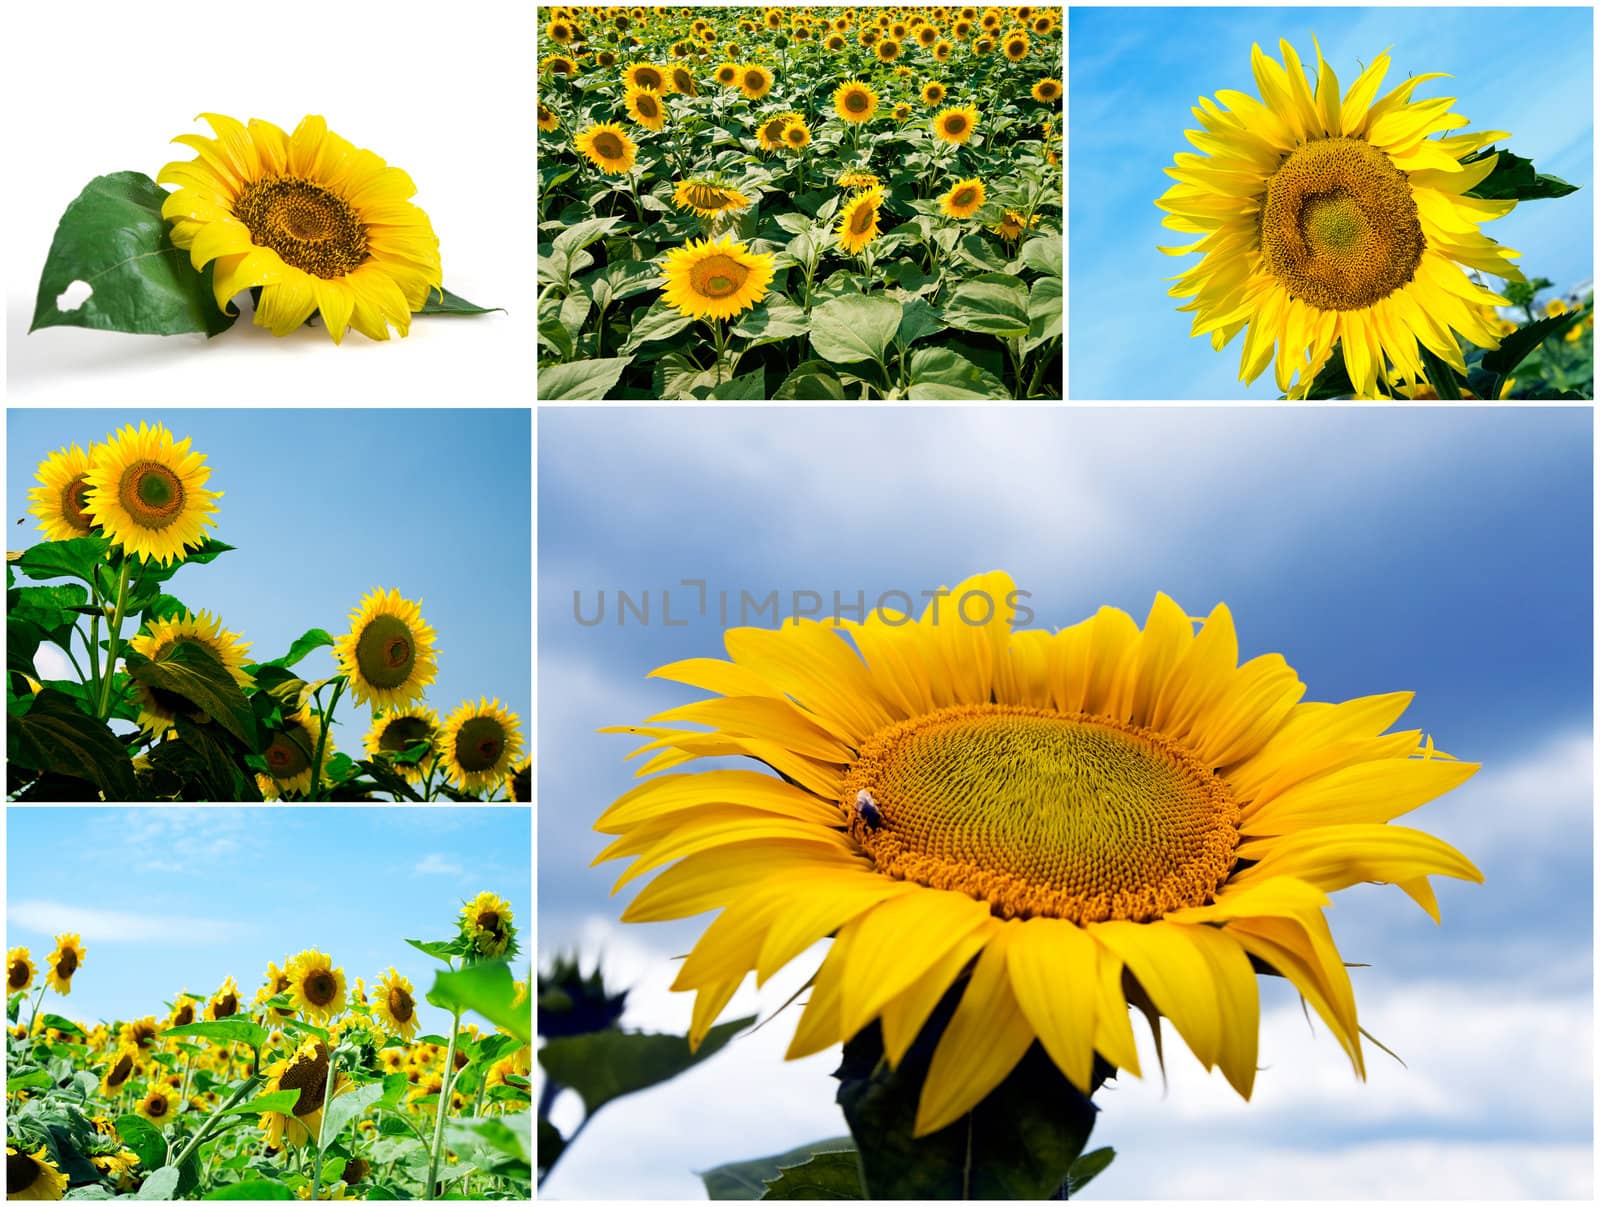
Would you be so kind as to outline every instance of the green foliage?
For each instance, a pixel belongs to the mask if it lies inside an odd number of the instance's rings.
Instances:
[[[1531,161],[1506,150],[1492,146],[1468,155],[1462,161],[1463,165],[1475,164],[1491,156],[1497,157],[1495,166],[1488,177],[1464,195],[1489,200],[1510,200],[1523,201],[1563,197],[1577,191],[1579,187],[1552,175],[1538,173]]]
[[[691,1050],[686,1037],[607,1030],[548,1041],[539,1051],[539,1063],[549,1077],[562,1086],[575,1090],[584,1102],[586,1113],[592,1115],[607,1103],[674,1078],[720,1051],[735,1035],[755,1021],[752,1015],[712,1027],[697,1050]]]
[[[526,1000],[519,1006],[513,1005],[516,990],[508,965],[502,961],[490,960],[476,963],[461,970],[436,973],[433,987],[427,992],[426,1001],[454,1013],[470,1010],[526,1042],[531,1042],[532,1032],[530,1013]]]
[[[766,1197],[804,1197],[794,1194],[768,1195],[771,1184],[785,1180],[787,1170],[799,1175],[788,1179],[788,1188],[798,1187],[806,1177],[814,1183],[824,1181],[831,1193],[819,1193],[809,1196],[816,1198],[861,1198],[859,1169],[856,1161],[854,1141],[847,1136],[808,1143],[774,1156],[728,1163],[700,1173],[709,1200],[751,1200]],[[809,1174],[799,1173],[809,1169]]]
[[[1110,1166],[1116,1155],[1114,1148],[1102,1147],[1083,1154],[1073,1161],[1069,1171],[1067,1182],[1067,1191],[1068,1197],[1078,1194],[1097,1176]]]
[[[84,713],[72,698],[52,688],[45,688],[30,699],[11,709],[6,731],[8,763],[43,774],[62,768],[70,769],[72,777],[89,781],[106,801],[123,802],[140,799],[128,751],[105,724]]]

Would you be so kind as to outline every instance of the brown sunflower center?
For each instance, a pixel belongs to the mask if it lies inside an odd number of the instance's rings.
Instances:
[[[869,98],[865,93],[859,90],[852,90],[844,95],[844,107],[852,113],[865,113],[869,106]]]
[[[79,963],[78,951],[74,947],[68,946],[60,949],[55,966],[56,975],[61,978],[70,978],[75,972]]]
[[[1269,270],[1292,296],[1324,311],[1366,309],[1411,281],[1422,257],[1425,241],[1407,174],[1393,165],[1385,154],[1362,139],[1341,137],[1312,141],[1292,151],[1270,179],[1260,217],[1262,255]]]
[[[594,150],[607,160],[619,160],[625,157],[624,148],[620,138],[615,134],[609,131],[601,131],[593,136],[592,145]]]
[[[1051,916],[1082,924],[1113,919],[1144,921],[1209,901],[1233,867],[1240,812],[1226,784],[1179,746],[1152,731],[1102,718],[1003,705],[955,706],[887,728],[868,740],[846,778],[844,798],[853,834],[883,874],[987,900],[1000,917]]]
[[[663,79],[661,73],[652,67],[639,67],[634,70],[633,83],[638,87],[658,90],[662,87]]]
[[[133,1070],[133,1059],[131,1054],[123,1053],[113,1066],[108,1077],[108,1085],[112,1087],[120,1086],[130,1077]]]
[[[414,1002],[411,996],[403,986],[395,985],[389,989],[387,996],[387,1005],[390,1013],[396,1022],[403,1024],[411,1020],[414,1014]]]
[[[28,984],[32,970],[24,960],[13,960],[8,967],[8,987],[13,991],[20,989]]]
[[[185,1001],[176,1011],[173,1018],[174,1026],[184,1026],[194,1022],[194,1010],[191,1002]]]
[[[944,119],[943,128],[948,135],[957,136],[965,132],[967,128],[967,119],[964,114],[948,114]]]
[[[291,779],[309,769],[311,764],[310,752],[313,747],[310,731],[299,722],[290,721],[282,732],[275,734],[263,756],[268,765],[270,774],[277,780]],[[279,986],[279,991],[287,985],[286,981]]]
[[[62,518],[75,530],[86,533],[92,531],[93,523],[87,504],[88,485],[86,475],[79,474],[66,484],[60,492],[59,503]]]
[[[653,119],[659,115],[659,108],[654,97],[646,92],[638,92],[635,101],[639,111],[644,117]]]
[[[157,462],[145,460],[135,462],[123,471],[118,484],[118,500],[135,525],[146,529],[161,530],[173,523],[183,513],[186,496],[184,485],[171,468]]]
[[[463,723],[456,735],[456,760],[465,772],[480,772],[490,770],[498,764],[505,747],[505,732],[499,721],[492,717],[474,717]]]
[[[402,620],[394,616],[380,615],[369,621],[356,643],[356,663],[362,677],[374,686],[383,689],[395,688],[406,682],[415,664],[414,638],[409,626]]]
[[[303,978],[301,986],[302,991],[308,1002],[317,1007],[326,1007],[334,1001],[338,992],[338,983],[331,971],[324,969],[314,969]]]
[[[279,1079],[279,1089],[299,1089],[300,1095],[292,1110],[295,1117],[304,1117],[322,1108],[329,1068],[327,1046],[318,1041],[315,1045],[314,1056],[298,1056]]]
[[[168,1102],[164,1094],[153,1091],[147,1096],[145,1105],[147,1115],[158,1118],[165,1116],[168,1110]]]
[[[488,934],[496,941],[503,939],[505,934],[503,921],[498,911],[486,910],[479,913],[476,920],[477,926]]]
[[[766,83],[765,77],[761,72],[752,71],[746,73],[743,78],[744,87],[752,91],[761,91]]]
[[[875,219],[874,208],[871,204],[863,202],[857,206],[851,217],[849,227],[852,234],[857,235],[864,235],[870,231]]]
[[[415,743],[433,740],[434,731],[432,726],[425,718],[410,716],[402,716],[393,719],[386,725],[379,738],[379,750],[390,752],[403,752]]]
[[[718,299],[737,293],[744,285],[750,274],[750,269],[736,258],[720,253],[706,257],[695,264],[691,270],[691,283],[696,293],[703,297]]]
[[[214,1004],[213,1013],[218,1020],[233,1016],[238,1010],[238,1001],[236,995],[229,993],[220,997]]]
[[[359,267],[368,257],[367,228],[349,202],[321,185],[292,176],[276,176],[248,183],[235,204],[235,213],[248,229],[254,244],[272,249],[287,263],[322,279],[341,278]]]
[[[371,1172],[370,1164],[363,1158],[356,1157],[350,1159],[346,1165],[342,1177],[346,1184],[352,1186],[360,1184]]]
[[[21,1197],[21,1192],[28,1190],[40,1176],[43,1171],[40,1165],[27,1153],[7,1153],[7,1186],[8,1198]]]
[[[976,199],[976,189],[970,186],[958,190],[952,195],[951,202],[953,207],[962,208],[972,205]]]

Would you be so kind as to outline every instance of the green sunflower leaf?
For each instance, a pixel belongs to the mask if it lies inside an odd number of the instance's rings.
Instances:
[[[131,678],[149,688],[172,693],[193,704],[244,744],[253,753],[261,753],[261,743],[252,709],[228,669],[207,650],[196,642],[182,640],[157,661],[146,660],[130,650],[125,656]]]
[[[1114,1147],[1102,1147],[1083,1154],[1074,1161],[1069,1171],[1067,1193],[1075,1196],[1097,1176],[1110,1166],[1116,1155]]]
[[[615,1099],[670,1080],[712,1056],[755,1020],[752,1015],[712,1027],[698,1049],[692,1051],[685,1036],[604,1030],[576,1036],[549,1039],[537,1054],[541,1066],[553,1082],[578,1092],[589,1115]]]
[[[334,646],[335,638],[324,630],[319,628],[311,628],[294,640],[286,654],[262,665],[283,668],[292,667],[317,648]]]
[[[996,279],[1000,274],[987,274],[960,284],[943,310],[944,321],[951,327],[1009,338],[1026,335],[1029,327],[1028,296],[1026,285],[1014,279]]]
[[[601,400],[613,389],[634,357],[630,355],[624,357],[592,359],[566,364],[540,365],[538,369],[537,395],[541,401]]]
[[[220,311],[213,296],[211,267],[196,272],[188,252],[173,246],[161,208],[169,193],[140,172],[120,172],[93,179],[67,208],[59,223],[40,280],[31,331],[53,326],[72,326],[132,333],[168,335],[201,332],[212,337],[228,329],[238,316]],[[75,308],[61,309],[61,296],[77,281],[89,286],[92,294]]]
[[[11,716],[7,728],[7,761],[39,772],[60,771],[88,780],[98,787],[107,801],[124,802],[138,800],[138,788],[127,749],[105,724],[85,714],[69,696],[46,687],[34,696],[25,713]]]
[[[258,1179],[231,1184],[208,1192],[204,1197],[205,1201],[245,1200],[270,1200],[274,1201],[285,1200],[293,1201],[296,1197],[294,1192],[281,1182]]]
[[[27,587],[15,588],[7,592],[7,617],[29,621],[36,625],[56,644],[65,646],[70,638],[79,608],[87,603],[88,591],[75,583],[56,586]]]
[[[809,319],[804,310],[780,295],[770,295],[767,300],[744,315],[732,329],[734,333],[751,341],[748,348],[806,335],[809,328]]]
[[[20,673],[37,680],[39,676],[33,661],[39,646],[48,636],[36,623],[11,616],[7,617],[7,643],[6,650],[8,671]]]
[[[298,1101],[301,1091],[297,1088],[270,1092],[260,1095],[254,1099],[237,1105],[220,1112],[221,1115],[239,1114],[286,1113],[292,1110]]]
[[[395,801],[402,800],[420,802],[422,798],[401,775],[397,774],[387,759],[362,760],[357,764],[361,772],[370,777],[382,791],[388,792]],[[426,750],[426,743],[417,743],[421,746]]]
[[[470,1010],[526,1042],[531,1042],[531,1013],[526,1002],[519,1006],[512,1006],[517,992],[508,966],[504,961],[490,960],[480,962],[459,971],[436,973],[433,986],[426,995],[427,1002],[453,1013]]]
[[[75,1023],[57,1014],[46,1012],[40,1016],[39,1025],[66,1034],[84,1036],[85,1032]]]
[[[777,1155],[729,1163],[698,1173],[706,1188],[708,1198],[714,1200],[758,1200],[767,1193],[768,1183],[780,1178],[784,1170],[804,1166],[812,1158],[825,1155],[848,1157],[854,1194],[845,1197],[860,1198],[859,1174],[855,1166],[855,1144],[849,1136],[843,1136],[805,1144]],[[841,1197],[830,1195],[819,1195],[816,1197]]]
[[[924,347],[913,351],[910,366],[910,384],[907,397],[914,400],[990,399],[1006,399],[1010,396],[1001,380],[964,357],[946,347]]]
[[[1464,166],[1477,163],[1491,156],[1497,156],[1496,165],[1488,176],[1464,196],[1488,200],[1511,200],[1522,201],[1563,197],[1577,191],[1579,187],[1555,176],[1537,173],[1531,160],[1492,146],[1467,156],[1462,162]]]
[[[44,542],[29,547],[9,566],[27,577],[38,581],[70,576],[90,583],[96,566],[103,559],[110,542],[100,535],[63,541]]]
[[[1525,325],[1503,338],[1499,348],[1484,355],[1482,363],[1484,369],[1504,377],[1514,372],[1518,366],[1546,340],[1562,335],[1575,322],[1585,318],[1584,310],[1575,310],[1565,314],[1546,318]]]
[[[220,1044],[238,1042],[259,1048],[267,1042],[269,1035],[264,1028],[246,1019],[230,1018],[218,1020],[203,1021],[167,1028],[161,1033],[165,1036],[181,1036],[190,1035]]]
[[[763,400],[767,399],[764,370],[758,369],[723,382],[713,387],[708,396],[711,400]]]
[[[417,313],[421,315],[479,315],[498,311],[504,313],[504,308],[478,306],[441,287],[437,292],[430,292],[428,299]]]
[[[762,1200],[859,1200],[865,1197],[861,1189],[858,1160],[855,1151],[821,1152],[802,1164],[782,1168],[777,1178],[767,1183]]]
[[[159,1168],[166,1159],[167,1148],[166,1143],[159,1130],[147,1120],[136,1114],[129,1113],[118,1117],[115,1122],[116,1131],[124,1144],[139,1156],[141,1167],[152,1170]]]
[[[375,1081],[343,1094],[336,1095],[328,1105],[320,1137],[321,1147],[325,1150],[337,1138],[346,1126],[383,1098],[386,1087],[382,1081]]]
[[[672,339],[691,325],[692,320],[658,298],[647,310],[635,320],[627,340],[623,346],[623,352],[632,353],[650,341]]]
[[[1447,401],[1455,401],[1460,399],[1460,381],[1453,369],[1425,347],[1418,345],[1425,374],[1440,400]]]
[[[845,396],[842,384],[836,372],[825,362],[818,360],[808,360],[801,363],[780,385],[774,395],[776,400],[843,400]]]
[[[818,357],[838,365],[868,361],[882,362],[899,329],[902,316],[901,303],[885,295],[867,296],[851,294],[830,299],[815,307],[811,314],[810,342]]]

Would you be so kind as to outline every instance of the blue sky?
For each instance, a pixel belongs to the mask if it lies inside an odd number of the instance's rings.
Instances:
[[[188,436],[213,470],[207,488],[222,491],[213,536],[237,547],[208,565],[184,567],[167,588],[193,610],[207,609],[248,642],[255,660],[277,658],[305,630],[319,626],[337,638],[349,630],[349,615],[374,588],[392,588],[421,603],[422,616],[436,631],[439,671],[425,698],[443,720],[465,699],[498,698],[519,717],[529,746],[532,656],[527,598],[531,589],[531,431],[527,410],[322,409],[125,411],[13,409],[8,413],[7,482],[11,550],[45,539],[27,510],[38,463],[74,440],[85,447],[128,424],[165,422],[179,440]],[[334,738],[340,750],[360,758],[371,712],[348,706],[348,694],[338,705]],[[321,648],[296,667],[309,682],[335,674],[332,650]]]
[[[1491,237],[1524,253],[1519,265],[1568,292],[1593,275],[1592,9],[1584,8],[1074,8],[1069,15],[1070,341],[1070,389],[1075,398],[1275,398],[1270,371],[1248,389],[1238,379],[1238,340],[1219,353],[1188,334],[1191,316],[1177,311],[1167,278],[1199,260],[1164,256],[1155,249],[1193,241],[1162,227],[1154,201],[1172,182],[1163,172],[1178,151],[1192,150],[1183,135],[1199,97],[1230,88],[1257,95],[1249,63],[1253,41],[1277,58],[1279,38],[1289,39],[1305,61],[1314,62],[1313,33],[1345,90],[1377,53],[1391,49],[1388,88],[1415,74],[1445,72],[1454,77],[1422,85],[1418,97],[1453,96],[1474,129],[1509,131],[1511,150],[1586,190],[1563,199],[1531,202],[1485,228]]]
[[[462,902],[491,890],[512,904],[524,953],[530,952],[530,817],[525,809],[453,807],[364,808],[207,806],[106,809],[12,807],[7,810],[6,944],[28,946],[41,968],[58,932],[80,932],[87,956],[67,998],[46,992],[44,1008],[87,1023],[166,1013],[163,1004],[183,990],[210,995],[230,974],[249,998],[263,982],[267,965],[312,946],[330,955],[352,985],[359,976],[370,986],[392,965],[416,986],[423,1030],[449,1028],[449,1015],[420,1001],[442,965],[405,944],[405,938],[444,939],[453,936]]]
[[[690,1001],[664,987],[706,920],[622,928],[615,921],[632,890],[608,897],[619,866],[587,867],[605,842],[589,828],[598,811],[632,785],[631,739],[594,730],[641,719],[699,694],[645,675],[671,659],[722,655],[717,594],[840,593],[931,590],[1000,567],[1032,594],[1037,627],[1064,627],[1110,602],[1142,619],[1157,589],[1196,615],[1226,600],[1239,626],[1242,656],[1282,651],[1319,700],[1410,688],[1418,693],[1406,723],[1432,733],[1442,749],[1486,765],[1475,782],[1420,812],[1417,824],[1459,844],[1487,873],[1484,887],[1441,882],[1442,928],[1392,890],[1364,887],[1340,895],[1330,919],[1348,959],[1372,964],[1356,976],[1364,1023],[1408,1059],[1405,1071],[1376,1054],[1371,1084],[1355,1083],[1326,1032],[1308,1032],[1296,1001],[1268,987],[1263,1086],[1253,1104],[1236,1103],[1182,1055],[1164,1100],[1159,1076],[1109,1090],[1098,1140],[1129,1153],[1096,1188],[1097,1197],[1237,1196],[1237,1183],[1212,1183],[1213,1148],[1263,1171],[1250,1193],[1302,1197],[1317,1184],[1340,1196],[1513,1197],[1589,1194],[1591,1115],[1592,414],[1588,409],[1241,408],[1216,409],[548,411],[540,416],[540,950],[580,947],[636,991],[631,1022],[655,1030],[686,1026]],[[545,1188],[551,1197],[698,1196],[692,1170],[839,1132],[826,1055],[785,1067],[777,1057],[793,1026],[783,1019],[741,1043],[742,1055],[605,1110]],[[652,624],[617,623],[616,590],[652,597]],[[804,981],[805,969],[735,1003],[773,1008]],[[703,617],[684,578],[708,581],[712,604]],[[574,591],[590,619],[607,591],[604,624],[575,622]],[[662,589],[684,625],[661,624]]]

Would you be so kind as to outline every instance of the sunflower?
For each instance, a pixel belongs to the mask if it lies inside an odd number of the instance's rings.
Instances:
[[[811,135],[809,129],[803,120],[792,120],[783,128],[782,137],[785,149],[798,152],[811,142]]]
[[[736,189],[701,179],[695,178],[676,183],[673,200],[678,208],[691,211],[704,218],[713,218],[723,213],[744,209],[750,205],[750,199]]]
[[[506,783],[507,798],[511,801],[519,803],[531,803],[531,758],[524,758],[520,764],[513,765],[507,776]]]
[[[897,121],[902,122],[909,120],[912,115],[912,110],[910,105],[906,103],[898,103],[893,107],[892,114],[893,119]]]
[[[629,86],[625,95],[625,105],[631,118],[646,129],[656,131],[663,129],[666,121],[666,111],[662,101],[662,94],[655,90],[633,86]]]
[[[351,613],[351,630],[336,643],[334,650],[340,672],[348,676],[351,693],[357,703],[369,702],[374,708],[397,708],[420,699],[437,674],[435,631],[422,619],[418,603],[405,599],[395,589],[378,589],[368,594]]]
[[[390,760],[419,743],[426,743],[427,747],[420,759],[413,763],[392,762],[393,770],[409,783],[418,784],[423,783],[429,763],[437,752],[437,742],[440,730],[438,716],[431,708],[417,704],[391,711],[375,719],[365,738],[365,749],[369,759],[385,758]]]
[[[15,947],[8,950],[8,969],[7,996],[29,990],[34,982],[36,971],[29,949],[25,947]]]
[[[1293,47],[1283,41],[1284,67],[1253,46],[1254,75],[1266,103],[1233,91],[1200,102],[1201,130],[1186,135],[1203,154],[1180,153],[1167,173],[1178,181],[1158,202],[1171,229],[1201,236],[1193,245],[1160,249],[1173,256],[1200,251],[1205,259],[1178,278],[1170,295],[1190,299],[1179,309],[1194,312],[1191,334],[1208,336],[1216,350],[1244,330],[1240,379],[1253,382],[1276,356],[1275,383],[1289,397],[1303,397],[1338,343],[1357,398],[1376,398],[1388,364],[1413,384],[1424,379],[1423,353],[1428,351],[1465,377],[1466,365],[1456,336],[1489,349],[1501,339],[1480,309],[1506,300],[1468,279],[1467,270],[1521,282],[1510,261],[1518,255],[1480,234],[1479,223],[1509,214],[1515,201],[1481,200],[1465,195],[1494,171],[1495,155],[1468,162],[1471,155],[1504,134],[1494,131],[1431,137],[1462,126],[1449,98],[1412,102],[1414,88],[1438,75],[1415,75],[1373,102],[1391,60],[1380,53],[1341,100],[1337,78],[1318,50],[1315,92]]]
[[[1053,14],[1043,13],[1033,17],[1030,27],[1035,34],[1042,37],[1049,35],[1056,27],[1056,18]]]
[[[516,715],[502,708],[497,698],[492,702],[481,698],[477,705],[465,700],[445,722],[442,742],[444,767],[458,788],[467,792],[491,790],[499,786],[509,768],[522,753],[522,740]]]
[[[176,443],[170,430],[160,423],[152,427],[142,421],[136,431],[130,424],[108,438],[102,453],[93,460],[87,473],[85,503],[113,545],[121,545],[128,555],[141,556],[165,564],[182,560],[188,549],[200,547],[207,538],[205,525],[214,525],[215,500],[222,494],[204,489],[211,472],[203,454],[190,452],[190,438]]]
[[[943,102],[947,94],[944,85],[937,81],[930,81],[923,86],[920,95],[922,102],[928,106],[936,106]]]
[[[773,81],[772,73],[765,67],[747,64],[739,68],[739,86],[742,93],[747,99],[756,100],[764,96],[770,91]]]
[[[957,181],[949,191],[940,197],[941,209],[946,216],[959,219],[971,218],[984,203],[986,194],[984,185],[978,178]]]
[[[760,303],[774,274],[773,257],[770,253],[752,253],[744,243],[726,236],[717,240],[693,240],[668,252],[662,264],[663,275],[660,281],[665,302],[690,318],[709,319],[728,318]]]
[[[540,101],[537,105],[537,122],[539,130],[547,132],[553,131],[559,127],[560,121],[556,113],[545,107]]]
[[[137,1113],[159,1128],[169,1127],[174,1121],[180,1111],[179,1096],[171,1087],[159,1082],[152,1082],[137,1105]]]
[[[1028,55],[1030,48],[1030,43],[1026,32],[1018,30],[1008,34],[1003,41],[1002,48],[1007,58],[1013,62],[1017,62]]]
[[[789,122],[801,120],[801,115],[790,110],[772,115],[759,123],[756,132],[757,141],[763,150],[776,151],[783,148],[782,131]]]
[[[102,1095],[113,1100],[120,1094],[124,1085],[140,1071],[139,1049],[123,1044],[119,1044],[106,1067],[99,1084]]]
[[[577,39],[579,35],[577,28],[569,22],[558,18],[549,22],[546,28],[546,34],[552,40],[562,45],[566,45]]]
[[[240,1004],[238,987],[233,977],[229,976],[208,1001],[205,1011],[205,1016],[208,1021],[218,1021],[235,1016],[239,1012]]]
[[[256,780],[259,789],[266,800],[279,800],[292,793],[309,793],[312,781],[312,765],[324,728],[321,718],[309,708],[303,708],[297,713],[285,718],[281,728],[273,732],[270,741],[262,755],[268,766],[267,773],[257,773]],[[325,768],[335,751],[331,732],[325,739],[320,767]]]
[[[1042,103],[1052,104],[1060,100],[1063,90],[1061,81],[1053,77],[1045,77],[1036,82],[1033,86],[1031,93],[1034,99]]]
[[[29,496],[34,502],[28,511],[40,519],[39,528],[51,542],[91,536],[95,521],[87,504],[88,477],[93,459],[101,452],[97,445],[87,452],[75,443],[50,455],[39,465],[36,475],[40,485],[30,489]]]
[[[874,46],[874,52],[878,60],[883,63],[893,62],[899,55],[901,48],[899,41],[889,38],[878,40]]]
[[[620,175],[629,172],[635,164],[636,145],[620,125],[613,123],[596,123],[578,134],[573,145],[605,174]]]
[[[667,83],[670,90],[684,96],[691,97],[698,96],[698,89],[693,71],[686,66],[679,64],[669,68],[667,74]]]
[[[276,964],[270,961],[263,983],[256,993],[254,1004],[262,1007],[274,997],[290,994],[291,980],[288,974],[288,966],[291,961],[286,959],[284,968],[280,969]],[[266,1020],[269,1026],[279,1026],[283,1020],[295,1017],[296,1011],[291,1007],[266,1007]]]
[[[940,111],[933,119],[932,128],[935,135],[943,141],[954,144],[966,144],[979,120],[979,114],[975,106],[970,105],[946,108]]]
[[[463,905],[460,920],[460,932],[470,945],[473,953],[480,957],[494,959],[504,958],[515,954],[517,930],[510,904],[487,890]]]
[[[948,61],[951,56],[953,49],[952,43],[947,40],[941,40],[933,46],[933,54],[936,61],[943,62]]]
[[[840,188],[849,189],[864,189],[878,187],[880,183],[879,178],[873,173],[851,169],[844,172],[839,175],[836,182]]]
[[[179,186],[163,203],[162,216],[173,223],[172,242],[188,252],[196,271],[213,264],[213,290],[218,306],[226,312],[231,298],[246,288],[262,287],[253,322],[287,336],[318,312],[336,345],[350,326],[373,340],[388,340],[390,324],[404,337],[412,316],[442,284],[438,242],[427,215],[409,201],[417,188],[406,173],[329,131],[321,116],[306,116],[291,137],[269,122],[253,119],[246,125],[220,114],[203,114],[218,138],[186,135],[173,139],[198,151],[198,159],[167,164],[157,182]]]
[[[250,643],[241,641],[238,634],[223,630],[219,619],[203,610],[197,614],[184,613],[182,618],[160,619],[150,622],[148,632],[135,636],[129,643],[130,649],[153,662],[165,659],[180,643],[189,642],[202,648],[224,667],[242,691],[254,687],[254,679],[242,669],[247,660]],[[189,701],[166,691],[134,682],[135,697],[139,707],[139,724],[148,732],[159,735],[165,733],[180,715],[190,717],[196,715],[194,707]]]
[[[86,952],[77,933],[67,933],[56,936],[56,947],[47,959],[50,970],[46,978],[46,985],[59,994],[65,996],[70,994],[72,979],[83,963]]]
[[[859,80],[852,79],[841,83],[832,95],[836,113],[845,122],[860,124],[869,121],[875,114],[878,103],[878,96],[870,86]]]
[[[315,949],[309,949],[290,959],[285,971],[289,981],[288,992],[294,1005],[303,1017],[316,1021],[329,1019],[343,1012],[346,998],[346,982],[342,970],[334,967],[330,957]]]
[[[918,27],[916,31],[916,40],[921,47],[930,48],[936,43],[939,37],[939,31],[935,26],[925,24]]]
[[[42,1145],[31,1154],[7,1144],[7,1198],[11,1200],[59,1200],[63,1198],[68,1182],[67,1176],[57,1169],[51,1160],[46,1146]]]
[[[738,64],[731,62],[724,62],[717,67],[714,74],[717,82],[724,87],[736,87],[738,83],[740,70]]]
[[[840,218],[835,231],[843,250],[851,255],[859,252],[881,233],[878,223],[880,206],[884,198],[882,187],[872,187],[856,194],[841,207]]]
[[[328,1086],[331,1064],[327,1044],[315,1037],[308,1037],[290,1056],[276,1062],[263,1089],[266,1093],[298,1089],[299,1097],[289,1113],[267,1112],[260,1117],[268,1145],[280,1150],[286,1141],[298,1150],[308,1142],[319,1142],[325,1101],[353,1090],[356,1086],[342,1073],[336,1073],[333,1087]]]
[[[186,1026],[194,1022],[196,1014],[193,996],[185,989],[178,995],[172,1006],[167,1023],[168,1027],[179,1026]]]
[[[374,988],[373,1009],[375,1019],[380,1027],[388,1033],[408,1041],[414,1037],[418,1026],[413,986],[391,966],[386,974]]]
[[[641,729],[656,757],[641,773],[742,752],[763,770],[710,770],[653,777],[610,806],[595,827],[618,838],[595,861],[636,856],[618,886],[674,860],[622,915],[636,922],[725,910],[683,962],[673,988],[698,992],[690,1038],[697,1045],[752,967],[761,981],[823,937],[834,936],[787,1055],[820,1052],[879,1020],[888,1062],[897,1065],[935,1007],[971,964],[959,1005],[939,1042],[917,1107],[917,1136],[956,1122],[1004,1078],[1036,1039],[1079,1091],[1092,1092],[1095,1060],[1138,1074],[1128,996],[1169,1020],[1199,1058],[1248,1098],[1256,1071],[1257,997],[1253,961],[1286,977],[1323,1018],[1361,1074],[1360,1033],[1351,986],[1322,914],[1329,893],[1363,881],[1394,882],[1438,920],[1428,875],[1482,879],[1461,853],[1425,833],[1386,823],[1464,782],[1477,768],[1436,753],[1417,731],[1384,734],[1411,700],[1406,692],[1333,704],[1300,704],[1305,687],[1279,654],[1241,665],[1229,609],[1216,607],[1199,631],[1174,601],[1158,595],[1144,628],[1115,608],[1058,633],[1012,631],[1014,585],[1003,573],[974,577],[930,606],[918,623],[902,615],[725,634],[731,663],[697,659],[661,668],[655,675],[730,694],[667,711]]]
[[[123,1024],[119,1033],[119,1041],[121,1045],[142,1053],[154,1049],[162,1029],[161,1025],[154,1016],[146,1016]]]
[[[984,56],[992,52],[994,48],[994,42],[989,38],[980,38],[974,42],[973,50],[975,56]]]
[[[1036,214],[1030,219],[1025,220],[1024,216],[1008,209],[1001,223],[994,227],[994,231],[1007,240],[1015,240],[1023,234],[1025,221],[1028,228],[1038,227],[1040,215]]]
[[[577,74],[578,66],[573,59],[565,55],[556,54],[546,58],[541,65],[541,71],[546,72],[552,75],[571,76]]]
[[[597,67],[606,69],[614,66],[617,60],[616,56],[612,51],[602,50],[594,53],[594,61]]]
[[[126,1148],[109,1154],[91,1155],[89,1159],[96,1169],[100,1171],[104,1178],[120,1191],[132,1191],[135,1187],[140,1159],[136,1153]]]

